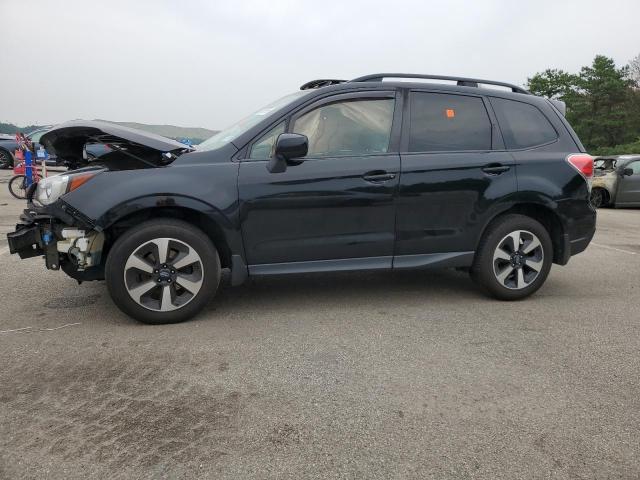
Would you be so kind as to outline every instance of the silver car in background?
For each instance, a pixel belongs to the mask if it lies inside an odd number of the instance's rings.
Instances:
[[[626,155],[597,157],[594,162],[594,173],[591,196],[591,202],[596,208],[605,207],[614,207],[618,208],[631,207],[640,207],[640,154],[638,155]]]

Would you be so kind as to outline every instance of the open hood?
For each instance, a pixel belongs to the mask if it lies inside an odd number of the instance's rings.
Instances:
[[[155,134],[102,121],[73,120],[56,126],[41,137],[40,141],[48,151],[67,161],[75,163],[82,163],[84,146],[88,143],[117,144],[125,144],[138,149],[143,148],[153,150],[162,154],[169,152],[175,156],[194,150],[193,148],[174,140]]]

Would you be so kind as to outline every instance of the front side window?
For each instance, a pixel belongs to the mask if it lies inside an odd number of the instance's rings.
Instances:
[[[362,100],[350,100],[323,105],[297,118],[293,125],[292,132],[306,135],[309,141],[308,157],[363,155],[382,153],[387,153],[389,146],[394,109],[395,99],[364,99]]]
[[[499,123],[507,149],[518,149],[536,146],[548,143],[557,139],[557,132],[541,111],[536,107],[530,104],[522,102],[500,98],[492,97],[491,102]]]
[[[251,148],[249,158],[253,160],[262,160],[269,159],[272,155],[274,145],[279,135],[285,132],[285,123],[281,122],[266,133],[255,142]]]
[[[469,96],[420,92],[411,92],[410,104],[409,152],[465,151],[472,150],[490,150],[492,145],[492,126],[482,98]]]

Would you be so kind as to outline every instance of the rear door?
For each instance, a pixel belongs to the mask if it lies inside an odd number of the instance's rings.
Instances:
[[[405,111],[401,152],[402,172],[397,205],[397,233],[394,267],[410,267],[438,263],[453,265],[466,265],[472,258],[478,236],[496,200],[517,190],[514,162],[509,152],[495,150],[504,148],[491,108],[482,96],[423,90],[413,90],[408,93],[409,100]]]
[[[400,126],[400,113],[396,108],[396,91],[390,90],[341,94],[323,98],[267,131],[250,146],[248,158],[242,161],[239,172],[239,196],[241,203],[241,224],[247,261],[252,274],[263,274],[293,271],[313,271],[327,269],[390,268],[393,252],[395,216],[394,196],[397,190],[400,168],[398,145]],[[265,167],[277,135],[285,131],[304,134],[309,138],[309,154],[282,173],[270,173]]]
[[[633,174],[629,176],[623,176],[619,179],[617,193],[615,203],[622,206],[635,206],[640,205],[640,160],[629,162],[625,167],[633,170]]]

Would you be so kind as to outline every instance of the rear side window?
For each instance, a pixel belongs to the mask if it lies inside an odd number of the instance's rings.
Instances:
[[[478,97],[434,93],[412,92],[410,103],[410,117],[409,152],[445,151],[490,150],[492,134],[491,123],[482,99]]]
[[[557,132],[542,112],[536,107],[527,103],[494,97],[490,99],[493,106],[502,132],[506,147],[509,149],[518,149],[536,146],[551,142],[557,139]]]

